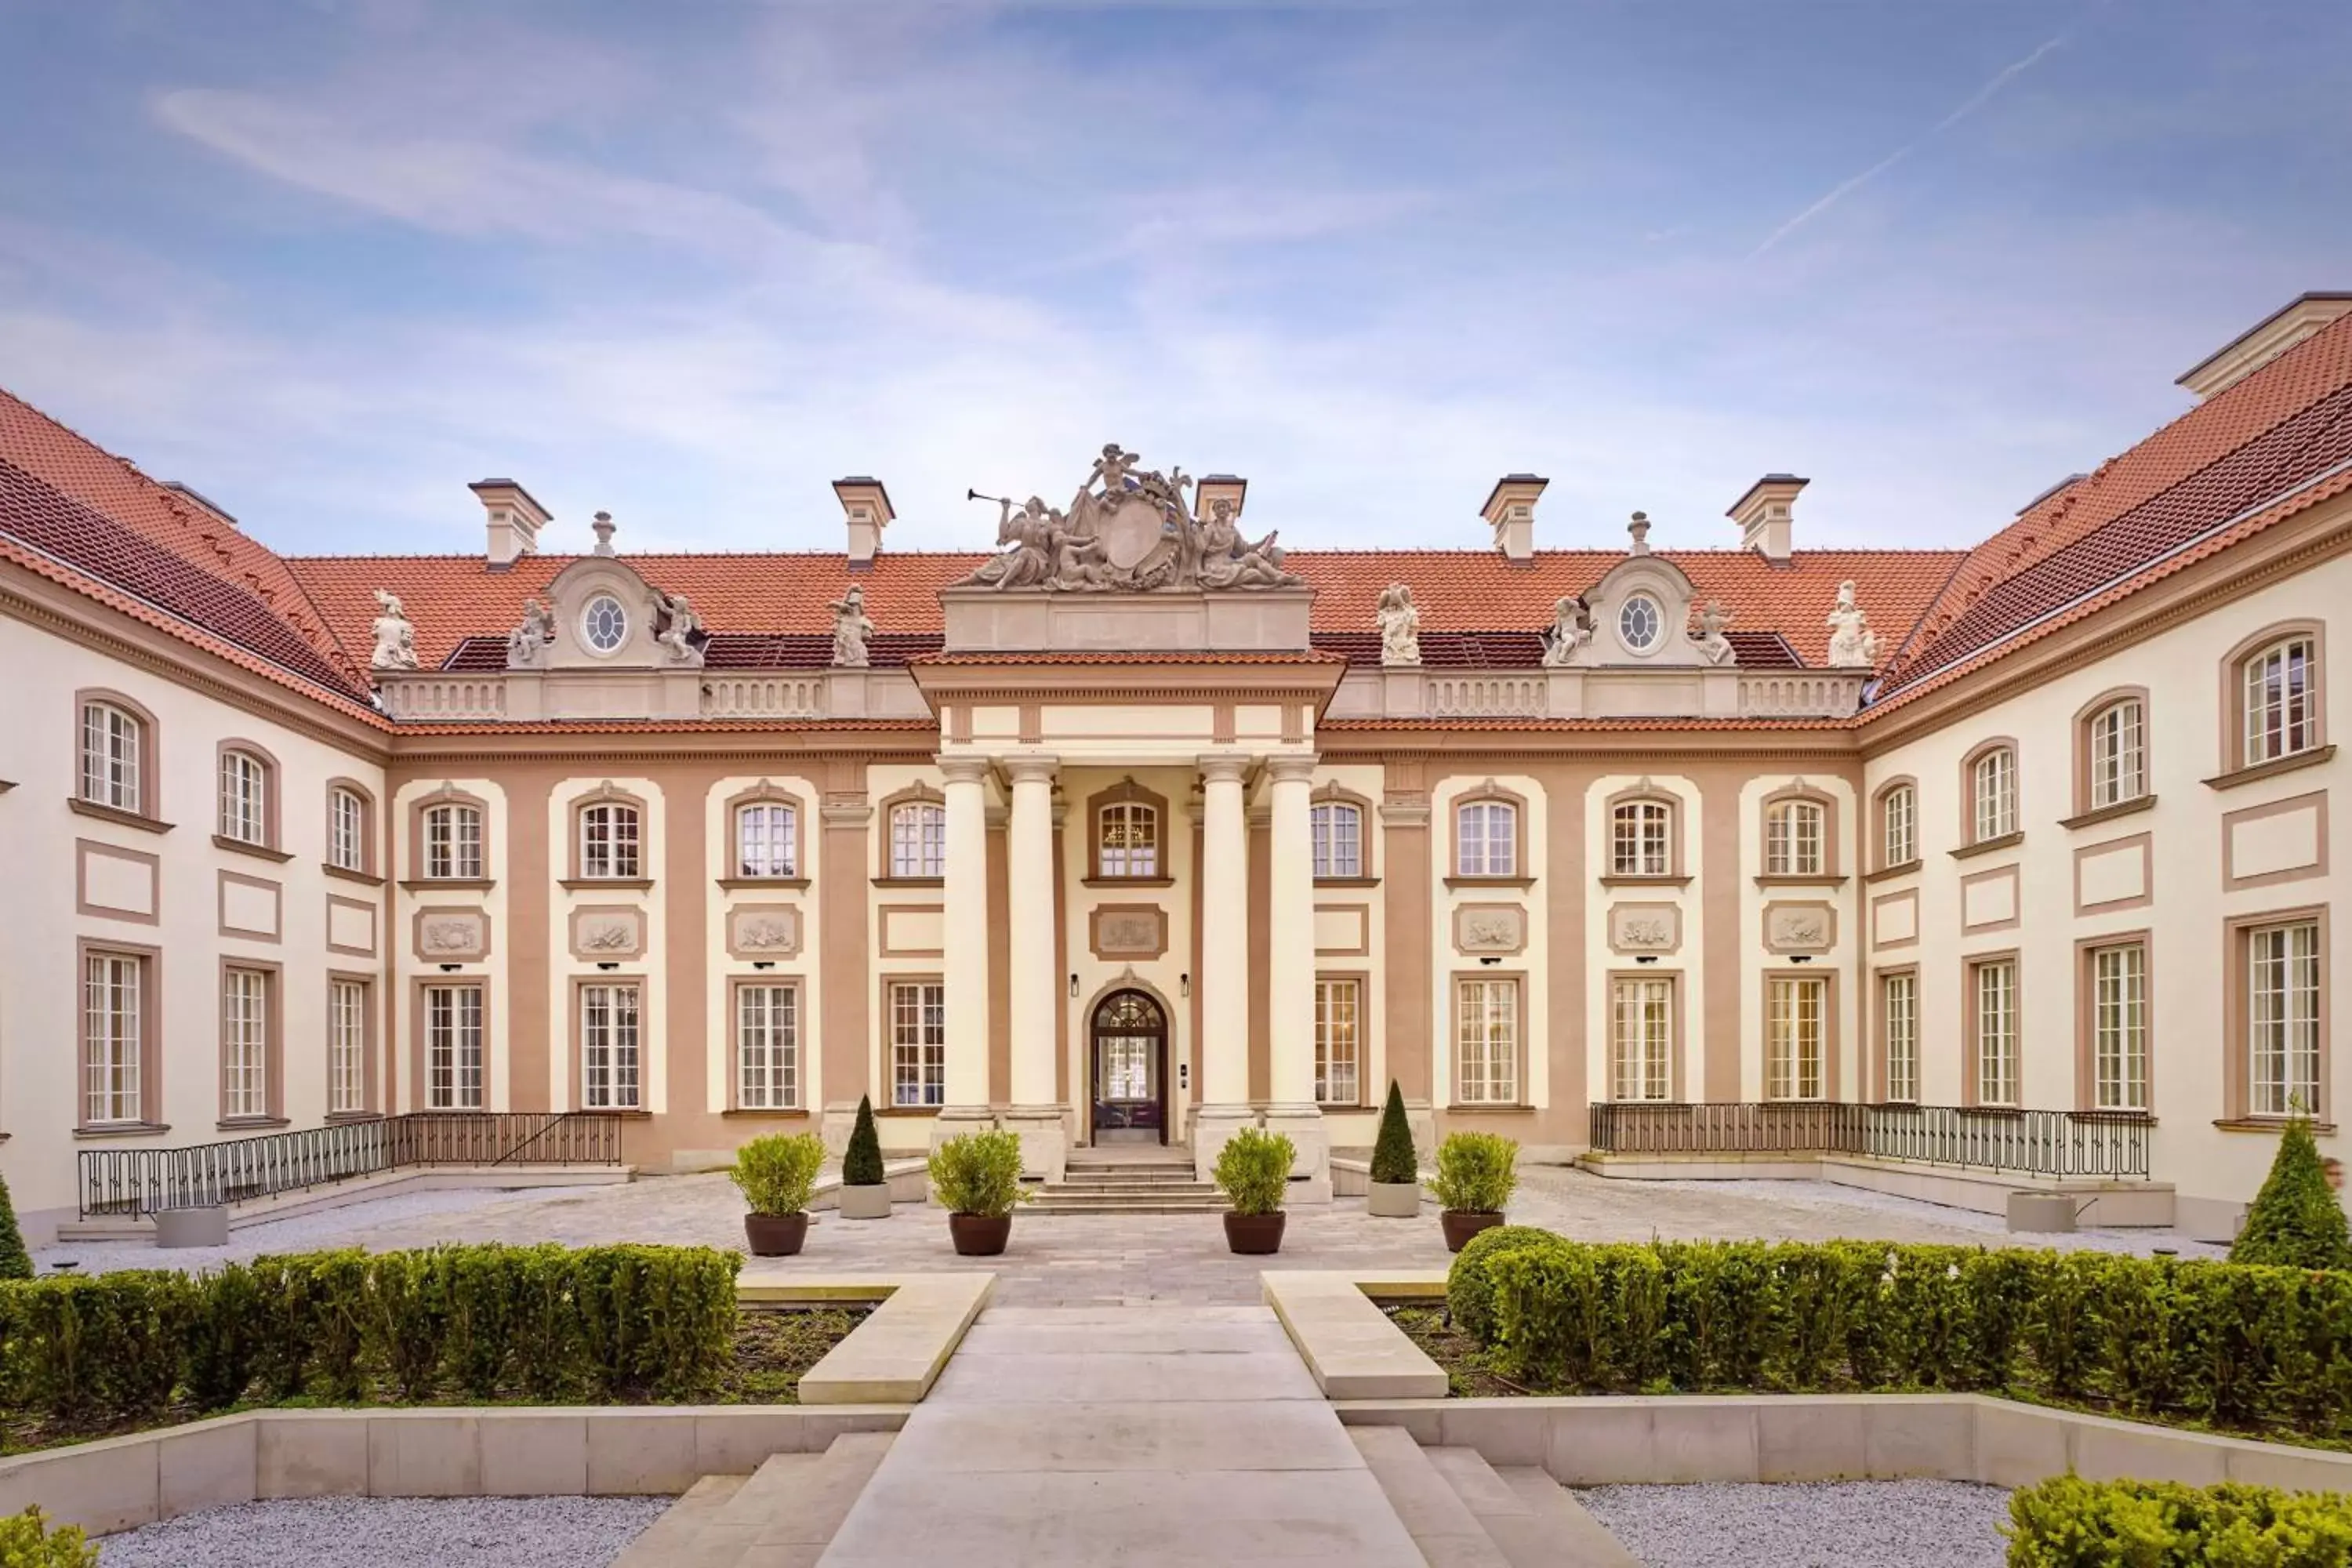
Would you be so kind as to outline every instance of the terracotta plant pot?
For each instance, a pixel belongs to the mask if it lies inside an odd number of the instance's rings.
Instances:
[[[887,1184],[867,1185],[844,1185],[838,1192],[838,1211],[844,1218],[861,1220],[886,1219],[890,1216],[893,1205],[891,1191]]]
[[[1417,1217],[1420,1211],[1421,1189],[1419,1182],[1402,1183],[1369,1182],[1366,1208],[1369,1215],[1380,1217]]]
[[[750,1253],[756,1257],[778,1257],[797,1255],[802,1249],[810,1220],[805,1211],[782,1215],[748,1214],[743,1217]]]
[[[949,1226],[955,1250],[959,1255],[980,1257],[999,1255],[1005,1251],[1013,1219],[1011,1215],[991,1216],[951,1213],[949,1216]]]
[[[1286,1217],[1283,1211],[1261,1215],[1244,1215],[1229,1212],[1222,1216],[1230,1250],[1238,1255],[1271,1255],[1278,1252]]]
[[[1498,1212],[1464,1211],[1445,1210],[1441,1213],[1442,1228],[1449,1251],[1458,1253],[1472,1237],[1481,1231],[1504,1223],[1505,1215]]]

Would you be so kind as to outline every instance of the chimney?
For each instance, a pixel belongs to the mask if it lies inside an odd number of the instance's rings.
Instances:
[[[469,487],[486,507],[488,530],[487,565],[495,572],[509,569],[521,556],[535,552],[538,531],[551,520],[551,514],[512,479],[494,478],[474,482]]]
[[[1482,515],[1492,527],[1494,546],[1509,560],[1521,563],[1533,558],[1533,523],[1535,504],[1548,485],[1549,479],[1528,473],[1511,473],[1497,480],[1482,508]]]
[[[2352,292],[2306,292],[2267,317],[2179,377],[2176,382],[2203,400],[2253,373],[2352,310]]]
[[[849,476],[834,481],[834,489],[845,514],[847,529],[846,558],[851,570],[869,569],[880,548],[884,530],[896,515],[882,482],[868,476]]]
[[[1233,516],[1238,520],[1244,508],[1247,482],[1245,479],[1225,474],[1213,474],[1198,479],[1195,491],[1194,516],[1205,520],[1213,515],[1214,502],[1221,499],[1230,502]]]
[[[1742,529],[1741,548],[1755,548],[1769,563],[1785,565],[1791,556],[1792,512],[1795,497],[1811,480],[1786,473],[1769,473],[1754,483],[1727,513]]]

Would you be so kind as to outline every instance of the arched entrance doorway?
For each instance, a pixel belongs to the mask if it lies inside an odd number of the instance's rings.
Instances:
[[[1094,1011],[1089,1028],[1092,1142],[1097,1143],[1167,1142],[1167,1022],[1160,1004],[1146,992],[1118,990],[1103,998]]]

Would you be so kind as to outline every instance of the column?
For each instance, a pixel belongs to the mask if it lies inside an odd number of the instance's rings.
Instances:
[[[980,757],[940,757],[945,779],[945,834],[943,876],[945,1025],[945,1099],[933,1142],[968,1129],[953,1123],[993,1122],[988,1099],[989,990],[986,788],[989,762]]]
[[[1055,944],[1055,867],[1053,853],[1053,786],[1058,758],[1025,754],[1005,759],[1013,784],[1007,847],[1009,879],[1009,1024],[1011,1038],[1011,1105],[1004,1121],[1022,1137],[1024,1174],[1055,1182],[1061,1178],[1068,1139],[1065,1111],[1055,1095],[1055,1019],[1061,964]]]
[[[1247,835],[1242,780],[1249,758],[1219,753],[1198,759],[1203,784],[1203,815],[1200,883],[1202,943],[1196,984],[1201,987],[1201,1036],[1195,1055],[1200,1064],[1202,1100],[1192,1125],[1197,1174],[1206,1179],[1224,1142],[1237,1127],[1255,1123],[1248,1090],[1249,978]]]
[[[1269,1130],[1286,1133],[1298,1147],[1293,1177],[1306,1179],[1307,1189],[1296,1195],[1303,1201],[1328,1201],[1331,1194],[1327,1131],[1314,1092],[1314,992],[1316,971],[1310,801],[1315,756],[1274,757],[1267,764],[1271,814],[1270,863],[1269,1001],[1270,1095],[1266,1123]]]

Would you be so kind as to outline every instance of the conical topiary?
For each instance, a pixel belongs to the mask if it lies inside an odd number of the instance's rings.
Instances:
[[[2347,1233],[2347,1215],[2331,1188],[2307,1119],[2299,1115],[2291,1120],[2282,1136],[2272,1170],[2248,1212],[2245,1226],[2231,1247],[2230,1261],[2310,1268],[2352,1268],[2352,1234]]]
[[[845,1150],[843,1169],[843,1184],[852,1186],[875,1186],[883,1184],[886,1179],[881,1151],[869,1097],[862,1096],[852,1132]]]
[[[5,1178],[0,1176],[0,1279],[31,1279],[34,1275],[33,1266],[21,1235]]]
[[[1371,1181],[1391,1184],[1414,1183],[1418,1180],[1418,1162],[1399,1086],[1392,1079],[1381,1116],[1369,1173]]]

